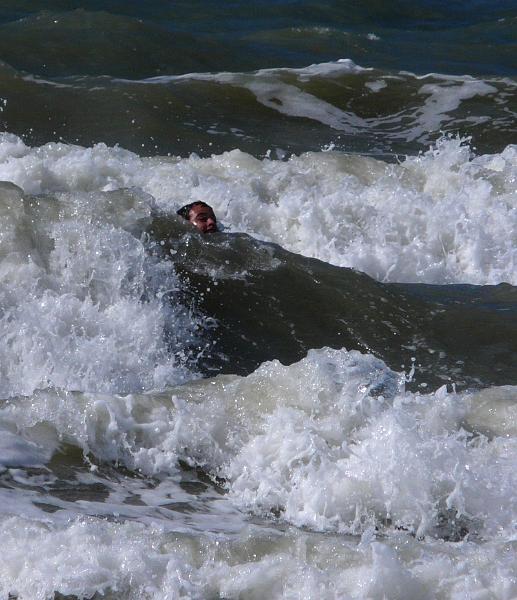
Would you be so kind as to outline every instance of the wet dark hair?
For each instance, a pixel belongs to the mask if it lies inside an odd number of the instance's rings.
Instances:
[[[213,208],[206,203],[202,201],[195,201],[193,202],[188,204],[182,207],[176,211],[176,215],[177,214],[187,220],[189,220],[189,214],[191,209],[195,206],[204,206],[211,209]]]

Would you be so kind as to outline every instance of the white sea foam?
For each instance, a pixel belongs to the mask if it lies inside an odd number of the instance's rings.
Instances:
[[[417,110],[417,123],[410,130],[407,137],[408,141],[419,139],[424,142],[426,133],[438,130],[451,118],[447,115],[458,108],[463,101],[478,96],[483,96],[497,93],[497,88],[482,81],[470,78],[464,78],[463,80],[451,82],[447,85],[440,81],[433,83],[427,83],[420,87],[418,93],[427,96],[423,106]]]
[[[356,64],[350,59],[338,59],[337,61],[312,64],[308,66],[299,68],[275,68],[261,69],[251,73],[234,73],[230,72],[212,73],[190,73],[179,75],[167,75],[148,78],[139,81],[143,83],[167,84],[172,82],[184,80],[190,80],[213,81],[225,83],[238,83],[244,78],[249,78],[273,75],[280,75],[286,73],[297,75],[301,81],[307,80],[313,77],[335,77],[350,73],[355,74],[373,70],[370,68],[366,68]],[[116,81],[125,82],[133,81],[134,80],[116,79]]]
[[[17,467],[21,466],[26,467],[41,466],[50,459],[55,449],[51,446],[46,448],[29,441],[18,435],[6,429],[0,429],[0,470],[4,469],[6,465],[13,467]]]
[[[320,130],[322,125],[349,137],[355,135],[362,139],[372,139],[371,147],[375,149],[375,139],[391,140],[395,147],[400,143],[413,145],[414,141],[425,147],[434,143],[438,135],[445,131],[466,131],[492,120],[496,129],[506,130],[512,126],[512,107],[507,103],[508,93],[517,84],[509,78],[493,77],[482,79],[466,75],[447,75],[436,73],[421,75],[405,71],[389,73],[358,65],[351,60],[342,58],[335,61],[312,64],[302,68],[271,68],[248,72],[213,72],[158,76],[136,81],[121,79],[110,80],[107,85],[133,84],[167,86],[173,90],[186,82],[195,81],[234,87],[251,92],[258,103],[291,119],[312,120]],[[360,113],[350,110],[350,103],[347,99],[351,86],[364,85],[365,93],[380,94],[376,104],[392,106],[393,98],[402,96],[402,102],[394,112],[387,111]],[[466,106],[472,99],[490,96],[499,107],[497,116],[488,113],[482,114],[478,101],[473,111]],[[370,40],[379,40],[375,34],[363,34]],[[212,125],[208,133],[221,133]],[[329,100],[328,89],[332,90],[330,97],[338,100]],[[400,82],[407,82],[402,92]],[[323,88],[318,92],[323,81]]]
[[[24,443],[50,450],[63,442],[75,444],[101,459],[119,461],[133,469],[175,476],[179,457],[227,479],[226,502],[258,516],[279,510],[281,520],[311,529],[273,529],[266,523],[246,526],[242,520],[233,533],[201,534],[195,528],[174,530],[158,519],[133,522],[143,507],[127,506],[116,523],[100,518],[32,511],[22,503],[4,505],[0,524],[4,550],[0,574],[1,592],[18,591],[20,598],[44,598],[56,590],[64,594],[92,595],[95,591],[113,592],[116,598],[205,598],[211,595],[286,598],[460,598],[478,595],[505,599],[516,593],[515,526],[517,515],[515,468],[516,437],[511,423],[517,404],[517,389],[508,387],[467,394],[449,393],[444,388],[427,395],[405,392],[403,378],[374,357],[344,350],[312,350],[306,359],[288,367],[271,361],[247,377],[224,376],[194,382],[156,394],[122,396],[44,391],[8,402],[0,412],[1,427],[16,428]],[[361,534],[361,538],[342,536],[347,532]],[[443,541],[440,536],[459,540],[454,543]],[[496,560],[498,568],[486,568]],[[117,496],[105,503],[110,508]]]
[[[73,444],[103,460],[120,462],[149,474],[175,473],[180,459],[225,478],[232,501],[240,507],[262,515],[278,509],[288,522],[313,529],[360,533],[371,527],[398,526],[422,535],[439,531],[443,517],[451,512],[465,519],[465,526],[480,537],[512,536],[517,513],[508,506],[517,506],[514,454],[517,442],[505,420],[514,412],[516,388],[489,391],[502,404],[497,415],[482,391],[476,395],[448,393],[444,388],[426,396],[403,391],[403,379],[372,356],[353,351],[323,349],[311,352],[299,363],[286,367],[276,361],[265,363],[249,377],[223,376],[184,385],[159,394],[112,396],[47,390],[8,402],[0,411],[3,427],[16,430],[26,443],[53,449],[61,443]]]
[[[119,524],[93,519],[80,519],[61,526],[14,517],[2,521],[0,527],[3,543],[3,559],[0,565],[0,591],[5,598],[9,592],[17,592],[20,600],[45,600],[56,592],[90,598],[96,592],[118,600],[144,600],[203,599],[213,597],[236,598],[320,598],[324,600],[363,599],[381,600],[387,598],[419,600],[444,599],[458,600],[471,597],[504,599],[513,597],[517,591],[514,554],[507,545],[492,543],[481,546],[471,543],[446,544],[429,540],[426,544],[400,533],[391,540],[358,543],[332,536],[316,536],[291,529],[281,536],[270,530],[266,534],[253,527],[235,539],[165,534],[159,526],[145,527],[138,523]]]
[[[21,190],[9,183],[3,183],[0,190],[0,210],[2,214],[0,245],[1,266],[0,311],[1,340],[0,345],[0,396],[4,398],[19,394],[30,394],[37,388],[55,386],[65,389],[119,391],[150,389],[193,377],[169,352],[164,339],[164,326],[167,319],[176,323],[177,336],[186,340],[193,335],[194,323],[187,323],[180,315],[186,310],[172,304],[161,305],[158,287],[174,292],[178,285],[171,265],[151,263],[139,236],[142,226],[149,221],[151,199],[140,191],[124,191],[63,194],[43,197],[24,197]],[[14,140],[14,154],[20,151]]]
[[[375,93],[387,87],[387,82],[381,79],[382,80],[370,81],[369,81],[365,83],[365,87],[366,87]]]
[[[264,79],[258,79],[242,85],[254,94],[258,102],[287,116],[301,117],[311,119],[337,130],[348,133],[352,133],[368,126],[367,122],[352,112],[343,111],[331,104],[301,90],[298,87],[281,82]]]
[[[90,148],[55,143],[30,149],[16,136],[5,134],[0,138],[0,179],[20,185],[0,184],[0,475],[1,597],[14,594],[21,600],[43,600],[59,593],[122,599],[231,598],[415,599],[512,598],[517,596],[516,521],[517,388],[511,386],[458,395],[443,388],[426,395],[404,390],[404,378],[371,355],[328,349],[313,351],[296,365],[267,362],[248,377],[224,376],[177,385],[196,376],[165,345],[164,324],[172,322],[179,349],[195,336],[195,319],[184,319],[184,307],[160,303],[161,291],[174,292],[179,284],[171,264],[152,262],[139,235],[155,207],[170,213],[185,202],[198,199],[210,202],[229,231],[244,231],[297,252],[336,264],[358,268],[383,281],[517,283],[516,190],[517,149],[510,146],[497,155],[473,157],[467,144],[445,138],[425,154],[396,165],[330,152],[305,154],[285,162],[257,159],[238,151],[205,159],[145,158],[100,144]],[[295,70],[266,70],[252,75],[218,74],[206,78],[249,88],[260,102],[287,115],[308,118],[348,132],[370,125],[281,80],[285,72],[301,83],[313,77],[331,78],[363,69],[344,61]],[[494,92],[487,83],[453,77],[442,85],[425,82],[420,89],[427,102],[414,113],[414,131],[421,137],[444,122],[463,100]],[[58,477],[44,467],[64,444],[82,449],[93,471],[74,473],[81,485],[102,485],[107,497],[75,500],[47,491]],[[224,497],[214,487],[194,499],[181,485],[180,460],[225,480]],[[125,483],[102,478],[94,463],[122,465],[132,471]],[[170,501],[179,505],[175,518],[163,512]],[[376,74],[368,88],[375,93],[382,89]]]
[[[429,145],[436,137],[454,118],[457,128],[462,117],[454,113],[464,102],[473,98],[499,94],[501,88],[514,87],[516,83],[507,78],[476,79],[470,76],[446,75],[435,73],[420,75],[404,71],[394,74],[382,74],[371,68],[361,67],[349,59],[340,59],[336,61],[313,64],[302,68],[279,68],[263,69],[249,73],[230,72],[210,73],[191,73],[180,75],[148,78],[135,83],[172,86],[180,85],[184,81],[197,81],[217,83],[251,91],[259,103],[286,116],[309,119],[347,134],[366,135],[370,133],[388,139],[409,142],[417,140],[420,144]],[[394,114],[363,118],[353,112],[328,102],[314,94],[303,84],[320,80],[336,80],[360,74],[365,87],[374,93],[388,87],[396,80],[407,80],[410,89],[414,86],[414,93],[407,94],[407,104]],[[489,115],[463,116],[466,126],[491,120]],[[498,100],[504,102],[505,92],[501,92]],[[367,34],[368,39],[379,39],[373,34]],[[119,83],[128,83],[127,80],[115,79]],[[510,115],[511,108],[507,107]]]
[[[396,165],[331,152],[311,153],[285,161],[259,160],[237,151],[205,159],[143,158],[122,149],[97,145],[92,148],[55,144],[30,149],[16,136],[4,135],[0,144],[0,178],[12,182],[0,185],[0,322],[1,456],[0,533],[3,542],[0,569],[0,594],[17,593],[20,600],[52,597],[54,591],[85,597],[104,592],[119,600],[220,597],[414,599],[482,597],[505,598],[516,596],[515,524],[517,520],[516,472],[516,387],[457,394],[443,388],[427,395],[404,391],[404,379],[373,356],[342,350],[315,350],[297,364],[266,363],[248,377],[224,376],[177,385],[194,377],[177,357],[168,353],[163,334],[165,323],[173,323],[179,348],[196,334],[182,307],[160,303],[160,291],[175,291],[179,284],[171,264],[153,262],[140,235],[155,208],[170,213],[190,199],[210,201],[226,228],[276,242],[293,251],[363,270],[380,279],[437,282],[516,283],[515,181],[517,151],[513,146],[496,155],[473,157],[468,146],[455,139],[444,139],[427,153]],[[64,444],[79,448],[95,463],[120,465],[154,479],[153,483],[104,481],[105,498],[74,501],[48,491],[57,478],[43,466]],[[180,487],[180,460],[225,480],[225,496],[213,489],[195,498]],[[102,484],[102,475],[95,471],[76,475],[83,486]]]
[[[482,394],[476,395],[448,393],[444,388],[426,396],[404,392],[402,379],[368,354],[328,350],[310,351],[306,359],[287,368],[275,361],[265,364],[247,378],[220,378],[174,391],[174,402],[181,425],[172,438],[168,435],[154,447],[169,448],[188,448],[186,457],[218,471],[228,482],[230,496],[239,507],[261,513],[279,509],[287,521],[313,529],[358,532],[388,522],[423,535],[440,531],[442,516],[452,512],[448,526],[454,531],[456,520],[463,518],[472,535],[512,538],[517,514],[507,506],[516,506],[514,460],[517,438],[502,433],[483,416],[491,407]],[[515,402],[517,391],[504,389],[502,402]]]
[[[280,68],[262,69],[252,73],[193,73],[176,76],[159,76],[143,80],[139,83],[166,85],[191,80],[212,82],[246,89],[253,93],[259,103],[287,116],[311,119],[337,130],[349,133],[358,132],[369,127],[368,121],[349,111],[344,111],[295,85],[285,82],[285,76],[295,76],[298,83],[304,83],[314,78],[333,79],[345,75],[363,73],[370,70],[357,65],[350,59],[339,59],[339,61],[313,64],[302,68]]]
[[[407,281],[431,283],[517,284],[517,258],[516,195],[517,149],[511,145],[499,154],[473,157],[469,146],[458,139],[445,138],[426,153],[392,166],[370,158],[329,152],[309,153],[286,161],[258,160],[238,150],[205,159],[194,157],[179,159],[163,157],[143,158],[120,148],[109,148],[102,144],[89,148],[52,143],[39,148],[25,147],[16,136],[5,134],[0,144],[0,179],[14,182],[28,193],[102,191],[136,187],[152,195],[160,208],[171,213],[188,201],[203,200],[213,205],[221,221],[229,231],[244,231],[260,239],[276,242],[289,250],[341,266],[354,267],[382,281]]]

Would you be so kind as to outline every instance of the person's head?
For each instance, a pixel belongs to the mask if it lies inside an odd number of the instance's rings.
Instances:
[[[203,233],[211,233],[217,231],[217,220],[211,207],[207,204],[201,201],[197,201],[184,206],[177,211],[177,214],[181,216],[188,221]]]

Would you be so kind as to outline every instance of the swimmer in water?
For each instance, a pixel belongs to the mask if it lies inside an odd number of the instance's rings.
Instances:
[[[201,201],[196,201],[184,206],[177,211],[177,214],[187,220],[200,231],[203,233],[210,233],[218,231],[216,218],[212,208],[207,204]]]

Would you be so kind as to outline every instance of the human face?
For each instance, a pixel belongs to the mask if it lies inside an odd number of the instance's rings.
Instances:
[[[211,233],[217,231],[217,221],[214,212],[210,207],[202,205],[194,205],[189,212],[189,222],[194,225],[197,229],[203,233]]]

